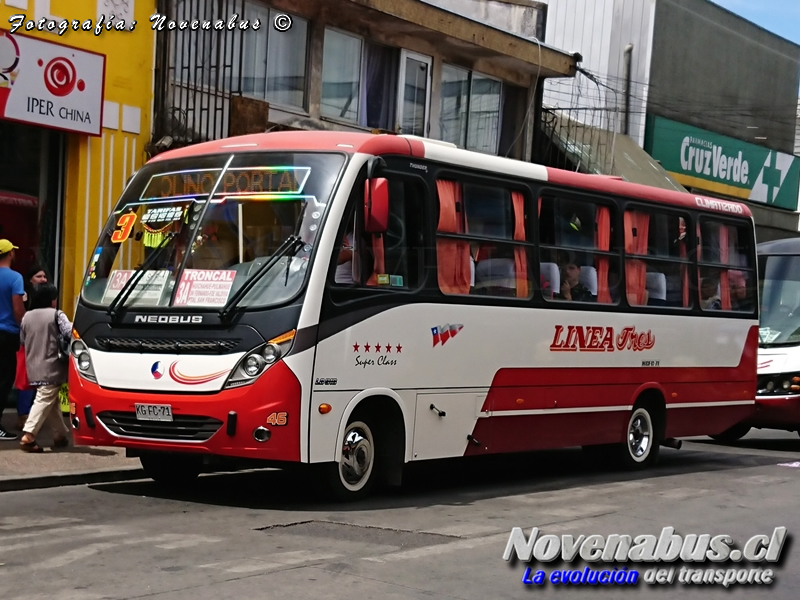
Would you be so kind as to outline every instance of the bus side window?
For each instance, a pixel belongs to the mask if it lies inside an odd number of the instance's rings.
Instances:
[[[651,306],[681,308],[688,308],[692,305],[689,290],[689,276],[691,261],[687,248],[686,225],[688,217],[652,209],[642,210],[637,208],[625,212],[624,221],[626,291],[630,306]]]
[[[544,196],[538,200],[540,253],[540,286],[545,300],[589,302],[612,304],[618,302],[619,266],[618,250],[613,249],[615,214],[613,206],[595,202],[579,201],[561,197]]]
[[[364,232],[363,205],[363,186],[356,186],[335,253],[334,285],[341,285],[400,290],[414,289],[418,286],[423,270],[423,224],[422,201],[425,193],[415,181],[389,176],[389,218],[387,231],[380,234]]]
[[[699,222],[697,257],[699,268],[699,287],[701,307],[705,310],[737,311],[750,313],[755,311],[756,283],[755,266],[749,262],[748,258],[752,253],[752,244],[750,228],[741,224],[702,215]]]

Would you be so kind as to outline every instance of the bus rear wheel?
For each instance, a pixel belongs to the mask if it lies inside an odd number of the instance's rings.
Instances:
[[[717,441],[729,443],[734,442],[745,436],[750,431],[751,427],[743,424],[738,424],[718,434],[708,436]]]
[[[376,459],[377,453],[376,439],[373,426],[366,420],[353,420],[347,425],[337,461],[326,466],[325,481],[329,493],[336,501],[353,501],[367,496],[373,490],[377,477]]]
[[[202,470],[202,459],[197,456],[161,453],[148,453],[140,456],[140,461],[147,476],[160,485],[171,487],[178,487],[190,484],[196,480]]]
[[[658,458],[660,443],[656,421],[650,405],[636,405],[629,418],[626,431],[626,439],[623,447],[619,449],[620,462],[622,467],[628,470],[642,470],[654,465]]]

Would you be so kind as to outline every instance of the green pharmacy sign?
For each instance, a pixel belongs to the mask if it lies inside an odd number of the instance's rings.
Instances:
[[[798,210],[798,199],[800,195],[800,158],[739,140],[659,117],[649,117],[647,122],[646,149],[676,180],[685,186],[794,211]]]

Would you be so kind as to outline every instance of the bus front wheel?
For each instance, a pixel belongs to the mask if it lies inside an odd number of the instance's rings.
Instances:
[[[349,501],[359,499],[368,495],[374,486],[377,478],[376,459],[376,441],[373,428],[367,420],[354,420],[348,424],[344,435],[344,439],[336,462],[326,465],[326,482],[328,490],[335,500],[342,501]]]
[[[199,475],[202,469],[202,460],[198,456],[160,453],[150,453],[139,456],[145,474],[159,484],[172,487],[178,487],[192,483]]]

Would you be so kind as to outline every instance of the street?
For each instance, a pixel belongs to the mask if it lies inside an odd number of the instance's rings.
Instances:
[[[170,494],[145,481],[0,493],[0,588],[6,600],[91,600],[151,597],[166,600],[248,598],[461,598],[465,599],[520,598],[531,592],[572,597],[590,593],[583,585],[566,591],[548,583],[537,588],[522,585],[526,565],[506,563],[502,557],[512,527],[539,528],[543,534],[658,534],[664,526],[673,526],[679,534],[730,534],[739,547],[754,534],[770,534],[775,527],[786,526],[790,535],[779,564],[756,564],[751,566],[776,569],[772,585],[694,585],[650,586],[640,579],[636,587],[613,586],[594,590],[602,598],[679,592],[686,597],[709,598],[761,594],[776,598],[797,598],[800,590],[799,558],[790,540],[800,528],[796,499],[800,494],[800,469],[787,466],[800,457],[800,438],[795,434],[755,430],[737,444],[725,447],[703,437],[684,443],[683,450],[662,449],[660,466],[641,475],[590,470],[578,449],[417,466],[404,487],[351,506],[317,503],[312,487],[296,476],[274,470],[202,476],[196,488]],[[535,569],[571,568],[572,564],[537,564]],[[748,565],[700,563],[694,567],[723,568]],[[651,565],[626,563],[641,575]]]

